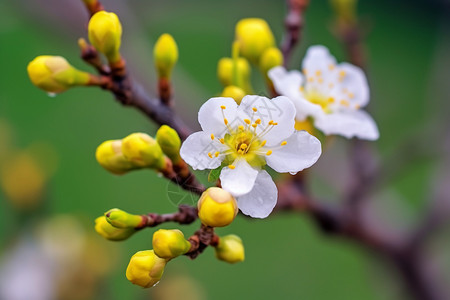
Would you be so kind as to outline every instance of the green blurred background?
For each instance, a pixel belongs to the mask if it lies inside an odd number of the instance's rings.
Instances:
[[[32,213],[20,212],[0,193],[0,247],[4,253],[13,247],[19,236],[31,231],[40,218],[60,214],[71,214],[80,218],[88,232],[93,232],[93,219],[114,206],[134,213],[174,211],[178,200],[192,204],[195,199],[183,193],[151,171],[141,171],[119,177],[109,174],[96,163],[94,155],[96,148],[103,140],[121,138],[132,132],[142,131],[154,135],[156,127],[139,112],[122,106],[106,92],[93,88],[78,88],[51,98],[31,84],[26,73],[26,64],[39,54],[63,55],[75,66],[88,71],[79,57],[77,38],[86,36],[87,17],[80,0],[46,1],[0,1],[0,119],[12,129],[14,148],[24,149],[36,142],[45,142],[54,149],[55,155],[46,158],[58,168],[50,180],[43,207]],[[211,248],[193,262],[184,256],[168,264],[162,282],[153,290],[163,289],[165,279],[175,275],[189,278],[206,299],[403,299],[402,283],[393,269],[378,257],[358,246],[343,240],[322,235],[307,216],[284,213],[262,220],[239,218],[229,227],[218,230],[219,234],[234,233],[242,237],[246,248],[246,262],[236,265],[228,265],[215,259]],[[448,6],[443,1],[380,1],[360,1],[359,10],[361,21],[367,31],[368,71],[372,95],[370,109],[380,128],[381,138],[374,145],[380,152],[380,160],[400,146],[404,140],[424,132],[436,133],[448,107],[444,100],[448,92],[450,39]],[[235,23],[243,17],[261,17],[268,21],[279,43],[282,35],[285,10],[284,1],[242,0],[217,1],[197,0],[139,1],[104,1],[106,9],[116,12],[122,20],[124,31],[123,52],[134,75],[152,91],[156,86],[152,60],[152,44],[159,35],[165,32],[171,33],[179,44],[180,58],[174,77],[177,109],[192,126],[196,126],[196,112],[203,102],[220,92],[222,88],[215,76],[217,59],[230,55]],[[422,159],[410,163],[407,168],[373,196],[374,222],[384,223],[401,232],[416,224],[424,210],[433,187],[432,181],[437,159]],[[152,229],[148,229],[121,243],[105,242],[104,247],[118,253],[107,263],[113,266],[99,290],[87,299],[150,299],[149,292],[131,284],[124,277],[129,257],[137,251],[151,248]],[[333,13],[326,0],[311,0],[301,46],[297,48],[290,68],[298,68],[307,47],[314,44],[325,44],[340,62],[346,59],[343,49],[333,34]],[[315,193],[337,199],[345,186],[345,176],[337,176],[346,170],[345,156],[346,142],[338,138],[312,172]],[[449,279],[448,252],[441,249],[434,254],[443,262],[442,278]],[[181,228],[188,236],[196,230],[196,224]],[[439,146],[440,140],[434,140],[430,147]],[[176,228],[176,224],[168,224],[162,228]]]

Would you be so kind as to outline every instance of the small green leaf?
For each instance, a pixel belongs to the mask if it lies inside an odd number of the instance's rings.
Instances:
[[[224,166],[222,165],[217,168],[212,170],[211,170],[208,176],[208,181],[211,182],[216,182],[219,178],[221,171],[222,170]]]

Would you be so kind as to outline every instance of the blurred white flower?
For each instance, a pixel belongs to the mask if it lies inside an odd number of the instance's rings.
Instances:
[[[367,105],[369,101],[369,87],[364,72],[359,68],[348,63],[336,64],[336,59],[331,55],[326,47],[318,45],[310,47],[307,52],[302,64],[303,74],[298,71],[287,71],[282,67],[276,67],[269,71],[269,75],[277,92],[282,95],[289,97],[295,104],[297,111],[296,120],[301,122],[309,117],[313,118],[315,127],[319,129],[327,135],[341,135],[347,138],[357,137],[361,139],[374,140],[378,139],[379,135],[378,129],[373,119],[361,108]]]
[[[221,166],[220,179],[223,188],[233,194],[237,199],[239,208],[243,213],[252,217],[261,218],[267,217],[273,209],[277,200],[277,189],[271,177],[263,168],[266,164],[279,173],[288,172],[294,174],[314,164],[321,154],[321,144],[316,138],[304,131],[295,131],[295,107],[287,97],[278,97],[271,100],[264,97],[247,95],[243,98],[239,106],[232,98],[210,98],[199,110],[198,119],[203,131],[197,132],[189,136],[183,144],[180,151],[181,157],[196,170],[215,169]]]

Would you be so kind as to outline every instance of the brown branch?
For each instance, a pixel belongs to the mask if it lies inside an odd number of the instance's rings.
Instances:
[[[104,10],[104,8],[100,1],[96,0],[83,0],[88,11],[90,15],[91,16],[95,14],[96,12]]]
[[[281,47],[284,59],[284,65],[288,67],[292,54],[293,50],[299,41],[301,37],[301,33],[304,25],[304,20],[303,15],[309,3],[309,0],[287,0],[288,9],[288,13],[285,19],[285,35]]]
[[[192,259],[194,259],[199,255],[209,246],[217,246],[219,242],[219,238],[214,232],[214,228],[202,224],[200,229],[195,232],[193,236],[188,239],[191,244],[191,248],[185,255]]]
[[[141,225],[136,228],[139,229],[147,227],[155,227],[161,224],[169,222],[174,222],[182,225],[189,224],[193,223],[198,217],[198,211],[196,207],[189,206],[184,204],[179,206],[178,212],[169,214],[160,214],[150,213],[146,215],[142,215],[143,220]]]

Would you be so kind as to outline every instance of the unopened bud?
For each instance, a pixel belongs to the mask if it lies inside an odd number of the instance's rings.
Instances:
[[[165,165],[164,155],[158,143],[153,138],[146,134],[142,133],[133,133],[128,136],[122,140],[122,151],[125,157],[130,161],[136,165],[142,167],[153,168],[159,170],[163,169]]]
[[[148,250],[144,251],[140,251],[133,255],[131,258],[126,271],[126,276],[128,280],[134,284],[142,287],[147,288],[154,286],[162,277],[167,260],[159,257],[155,254],[153,250]]]
[[[283,55],[279,49],[275,47],[271,47],[267,49],[266,49],[262,55],[259,62],[259,66],[261,71],[264,75],[267,79],[268,77],[268,71],[273,68],[277,66],[282,66],[283,64]]]
[[[111,12],[99,11],[92,16],[89,22],[88,27],[88,36],[91,43],[98,51],[104,54],[110,63],[114,63],[119,61],[121,59],[119,50],[121,43],[122,28],[121,24],[117,15]]]
[[[190,242],[185,239],[183,233],[179,230],[175,229],[171,230],[160,229],[153,234],[153,239],[152,241],[153,245],[153,249],[156,255],[162,258],[171,259],[184,254],[188,252],[191,246]]]
[[[243,19],[238,22],[235,29],[236,39],[240,45],[240,54],[252,62],[256,64],[259,62],[260,57],[267,48],[274,46],[274,37],[269,26],[265,20],[256,18],[249,18],[247,19]]]
[[[220,237],[218,246],[215,249],[215,254],[218,259],[230,263],[235,263],[239,262],[244,261],[245,257],[245,253],[244,248],[242,241],[238,236],[234,235],[229,235],[222,237]]]
[[[104,142],[99,146],[97,147],[96,154],[96,158],[99,164],[104,168],[114,174],[120,175],[137,168],[139,168],[127,159],[126,159],[122,152],[122,140],[109,140]]]
[[[117,228],[137,228],[142,225],[143,221],[142,216],[140,215],[136,215],[130,214],[122,210],[115,208],[114,208],[105,213],[106,220],[113,226]]]
[[[229,192],[217,187],[210,187],[203,193],[198,202],[198,215],[202,223],[205,225],[213,227],[223,227],[229,225],[234,219],[237,214],[238,208],[237,203],[235,199]]]
[[[43,56],[39,56],[29,63],[27,67],[28,74],[30,79],[34,85],[50,93],[59,93],[64,91],[73,86],[87,85],[90,79],[90,74],[76,69],[68,63],[66,59],[60,56],[49,56],[45,55]]]
[[[347,22],[354,22],[356,19],[356,8],[358,0],[330,0],[331,3],[339,20]]]
[[[218,63],[217,70],[217,75],[219,80],[222,84],[224,86],[236,85],[241,88],[248,93],[251,91],[250,77],[251,73],[251,69],[249,64],[246,59],[241,57],[237,58],[236,65],[237,69],[235,74],[237,77],[237,82],[233,79],[234,73],[234,63],[232,58],[225,57],[220,59]]]
[[[106,239],[113,241],[119,241],[124,240],[128,238],[133,235],[136,231],[134,228],[127,228],[125,229],[121,228],[117,228],[113,226],[107,221],[105,216],[99,216],[95,221],[95,231]]]
[[[162,125],[159,129],[156,134],[156,140],[160,146],[163,152],[172,160],[175,165],[181,160],[180,154],[181,140],[177,132],[172,128],[166,125]]]
[[[154,57],[155,66],[157,70],[159,78],[170,78],[172,70],[178,59],[178,48],[176,43],[174,39],[171,35],[166,33],[160,36],[155,44],[153,53]]]
[[[229,97],[234,99],[238,105],[240,104],[242,99],[246,94],[244,90],[236,86],[231,85],[226,87],[225,87],[221,94],[221,97]]]

